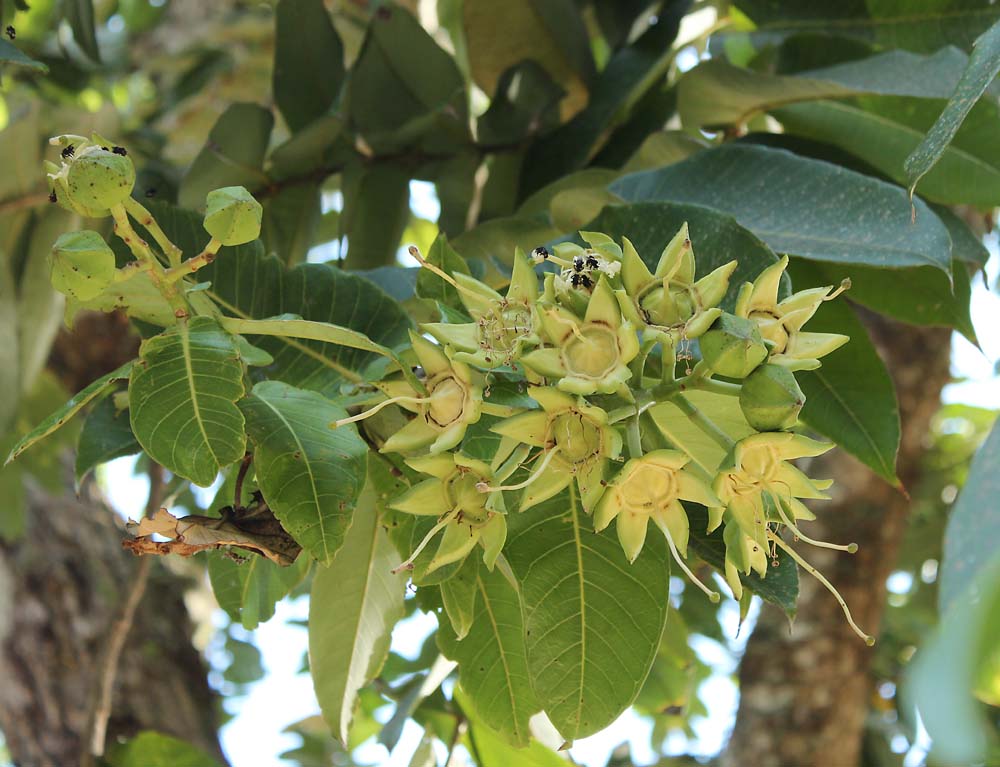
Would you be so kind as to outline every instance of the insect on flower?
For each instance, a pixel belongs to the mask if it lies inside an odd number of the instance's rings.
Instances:
[[[75,147],[71,144],[64,148],[61,152],[61,157],[64,159],[68,159],[73,157],[75,152]]]
[[[6,34],[10,40],[14,40],[16,37],[16,31],[14,27],[10,25],[8,25],[5,30]]]
[[[123,147],[117,146],[112,147],[112,152],[117,155],[123,156],[127,156],[127,150]]]

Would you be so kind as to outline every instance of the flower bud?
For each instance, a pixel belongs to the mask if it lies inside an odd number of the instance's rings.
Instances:
[[[217,189],[208,193],[206,200],[206,211],[204,226],[211,236],[216,239],[224,246],[236,246],[252,241],[259,236],[262,217],[262,207],[243,186],[233,186]]]
[[[754,322],[724,312],[700,338],[699,343],[702,357],[714,373],[730,378],[739,379],[744,378],[767,358],[768,352],[759,330]]]
[[[95,145],[89,145],[78,152],[68,164],[66,179],[66,190],[71,202],[90,210],[107,210],[124,202],[130,195],[135,183],[135,168],[129,156],[117,154],[105,148]]]
[[[113,282],[116,265],[114,253],[97,232],[86,230],[61,235],[54,244],[51,253],[51,280],[54,287],[62,293],[82,301],[87,301],[98,296]]]
[[[742,385],[740,395],[740,405],[747,422],[758,431],[775,431],[789,429],[797,422],[798,415],[805,401],[805,397],[798,384],[793,373],[784,366],[764,363],[746,377]]]

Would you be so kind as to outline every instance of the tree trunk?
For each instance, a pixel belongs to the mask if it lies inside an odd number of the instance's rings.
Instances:
[[[870,671],[873,651],[851,631],[837,602],[821,584],[803,572],[798,612],[791,632],[784,614],[769,605],[763,609],[740,666],[739,678],[741,695],[735,727],[721,762],[723,767],[851,767],[860,763],[863,728],[874,686]],[[894,566],[907,521],[909,500],[850,457],[837,451],[811,464],[810,475],[836,478],[833,501],[817,505],[818,521],[809,524],[810,536],[837,542],[857,542],[860,548],[856,555],[801,545],[796,548],[836,586],[850,607],[855,620],[866,631],[877,634],[885,602],[885,583]],[[903,326],[872,316],[866,318],[874,341],[894,377],[900,409],[902,430],[897,469],[904,486],[916,486],[929,422],[939,406],[941,389],[949,377],[949,330]]]
[[[27,490],[27,531],[20,540],[0,543],[0,729],[14,764],[20,767],[75,767],[90,750],[86,747],[100,695],[103,657],[121,616],[126,596],[142,566],[137,558],[121,548],[123,533],[113,514],[96,495],[73,499],[69,469],[65,497],[51,496],[31,482]],[[189,585],[155,561],[151,566],[144,598],[138,605],[113,674],[105,740],[108,745],[147,729],[170,734],[201,748],[225,763],[217,738],[218,702],[207,681],[203,659],[191,643],[192,628],[182,596]],[[63,330],[54,345],[49,367],[74,392],[135,356],[137,342],[126,319],[121,315],[82,314],[71,332]]]

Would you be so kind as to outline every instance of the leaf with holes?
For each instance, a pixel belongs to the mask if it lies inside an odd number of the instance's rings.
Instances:
[[[528,670],[537,699],[562,736],[571,741],[594,733],[613,722],[635,699],[656,655],[667,614],[669,595],[669,563],[665,538],[651,529],[639,558],[630,566],[612,529],[595,534],[590,518],[585,515],[574,488],[532,508],[531,513],[509,517],[510,530],[505,553],[519,582],[524,615]]]
[[[332,422],[346,416],[346,411],[321,395],[276,381],[267,381],[256,385],[250,395],[238,404],[246,420],[247,432],[254,447],[254,468],[259,487],[270,508],[289,534],[321,563],[329,563],[341,546],[354,515],[354,508],[365,481],[368,448],[353,426],[331,429]]]
[[[449,623],[443,621],[438,630],[438,645],[445,655],[459,663],[459,682],[472,704],[479,719],[503,737],[508,743],[522,748],[530,742],[529,718],[541,708],[532,691],[531,677],[526,656],[524,625],[517,591],[497,568],[492,572],[480,566],[473,582],[475,607],[468,634],[460,640]],[[442,583],[442,589],[461,575]]]
[[[201,486],[211,485],[221,468],[243,457],[246,441],[243,416],[235,403],[244,393],[243,370],[234,338],[223,331],[215,320],[205,317],[195,317],[143,342],[139,359],[132,370],[129,386],[130,419],[133,433],[148,455],[170,471]]]

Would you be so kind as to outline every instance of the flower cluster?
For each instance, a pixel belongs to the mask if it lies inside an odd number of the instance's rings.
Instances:
[[[790,461],[819,455],[832,447],[795,431],[805,398],[794,376],[846,342],[847,336],[802,331],[819,306],[848,286],[811,289],[787,295],[786,257],[765,268],[752,283],[729,285],[738,262],[727,261],[700,275],[686,224],[654,261],[646,262],[627,238],[620,244],[601,233],[581,232],[585,246],[567,242],[515,254],[509,283],[503,293],[467,274],[451,273],[411,251],[423,267],[453,286],[460,302],[444,311],[441,322],[423,324],[411,337],[410,369],[375,384],[370,408],[332,425],[360,421],[394,404],[413,417],[379,445],[420,476],[391,506],[399,511],[438,518],[405,567],[441,532],[436,552],[423,574],[463,559],[479,546],[488,568],[493,566],[505,545],[507,512],[523,513],[568,489],[599,531],[614,523],[624,554],[630,562],[639,557],[652,521],[681,569],[715,601],[720,595],[698,579],[688,566],[689,518],[685,503],[707,507],[710,531],[722,526],[726,550],[724,576],[736,598],[743,596],[743,578],[755,570],[763,578],[779,549],[814,572],[782,538],[783,529],[802,541],[852,552],[857,548],[813,541],[797,525],[814,517],[800,499],[823,499],[830,482],[810,479]],[[680,418],[700,431],[715,448],[703,454],[656,424],[660,418]],[[490,400],[491,386],[500,381],[517,384],[530,399]],[[491,433],[496,445],[489,462],[472,457],[471,442],[478,444]],[[693,390],[713,395],[694,404]],[[692,369],[687,361],[696,347],[700,358]]]

